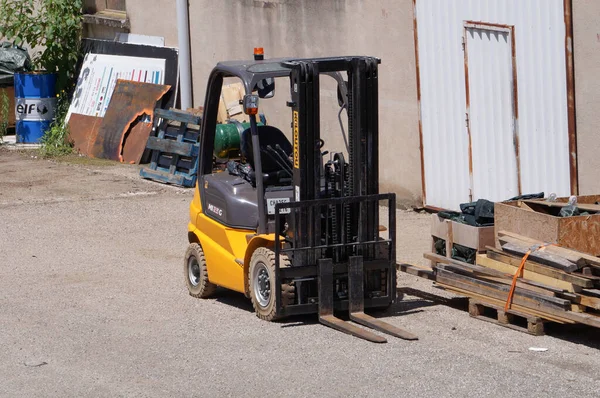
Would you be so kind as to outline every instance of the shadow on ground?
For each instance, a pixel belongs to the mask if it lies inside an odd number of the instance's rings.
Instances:
[[[547,322],[544,326],[545,334],[552,337],[567,341],[572,343],[584,345],[591,348],[600,349],[600,341],[598,329],[586,325],[576,324],[572,325],[566,324],[560,324],[552,322]],[[440,304],[464,311],[468,311],[468,298],[464,297],[452,298],[446,298],[412,288],[406,287],[398,288],[399,299],[404,294],[420,298],[423,300],[399,300],[400,315],[421,308]]]
[[[545,331],[548,336],[571,342],[572,343],[584,345],[591,348],[600,349],[600,340],[598,332],[598,329],[585,325],[576,324],[574,325],[552,323],[550,322],[545,325]]]
[[[385,310],[378,310],[366,309],[365,312],[377,318],[383,318],[393,316],[403,316],[422,312],[424,308],[441,304],[432,300],[419,298],[417,299],[407,299],[401,300],[400,296],[398,301]],[[254,311],[251,301],[242,294],[227,289],[219,288],[214,296],[214,300],[229,306],[235,307],[252,314]],[[319,323],[317,314],[304,314],[291,316],[282,320],[278,321],[282,328],[313,325]],[[343,311],[336,311],[335,315],[343,320],[349,320],[349,316],[347,312]]]
[[[214,297],[215,301],[231,306],[235,307],[248,312],[254,312],[254,310],[250,299],[246,298],[244,294],[240,293],[230,290],[222,288],[218,288],[213,297]]]
[[[422,312],[426,308],[439,305],[444,305],[462,311],[468,311],[468,299],[464,297],[447,298],[408,287],[400,287],[398,291],[398,301],[385,310],[365,310],[371,315],[377,318],[383,318],[393,316],[404,316]],[[600,349],[600,340],[598,336],[597,329],[583,325],[564,325],[548,322],[545,326],[545,332],[549,336],[577,344],[581,344],[594,349]],[[251,301],[242,294],[225,289],[219,288],[215,295],[215,301],[238,308],[252,314],[254,310]],[[295,315],[277,322],[284,328],[308,326],[319,323],[317,314]],[[336,316],[344,320],[350,320],[347,312],[336,312]]]

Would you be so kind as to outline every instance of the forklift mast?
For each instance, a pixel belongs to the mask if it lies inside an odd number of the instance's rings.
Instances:
[[[328,59],[290,62],[286,64],[292,69],[291,78],[294,161],[293,178],[295,201],[301,201],[322,199],[321,182],[322,157],[319,144],[321,140],[320,129],[320,75],[338,72],[348,72],[347,99],[349,156],[343,190],[340,196],[361,196],[378,194],[378,80],[377,72],[380,61],[374,58],[359,57],[347,59]],[[369,203],[363,206],[355,202],[350,207],[344,235],[348,237],[357,237],[362,241],[375,239],[378,232],[378,203]],[[304,219],[296,228],[300,244],[304,246],[310,242],[318,241],[321,234],[319,226],[313,223],[314,219]],[[366,225],[358,222],[360,220],[366,221]]]

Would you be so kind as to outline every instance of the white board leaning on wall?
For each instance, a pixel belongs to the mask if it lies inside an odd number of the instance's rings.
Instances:
[[[150,83],[159,84],[164,84],[165,66],[165,59],[120,56],[88,53],[84,59],[75,90],[66,119],[67,123],[72,113],[97,117],[103,117],[110,102],[114,88],[118,79]]]

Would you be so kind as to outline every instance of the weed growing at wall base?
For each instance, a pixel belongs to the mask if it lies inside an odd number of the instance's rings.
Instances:
[[[68,96],[59,96],[55,119],[48,130],[45,133],[41,140],[40,154],[44,157],[54,157],[68,155],[74,152],[73,144],[69,139],[69,130],[65,120],[69,107]]]
[[[5,90],[0,95],[0,143],[3,143],[3,138],[7,133],[9,123],[8,118],[9,118],[10,106],[9,98]]]

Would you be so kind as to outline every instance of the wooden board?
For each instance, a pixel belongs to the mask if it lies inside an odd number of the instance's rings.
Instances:
[[[413,265],[409,264],[397,264],[397,269],[403,272],[416,276],[421,277],[426,279],[435,280],[435,276],[433,270],[430,268],[426,268]]]
[[[556,208],[560,208],[564,207],[569,203],[559,202],[538,201],[534,200],[524,200],[523,202],[528,205],[544,206]],[[592,204],[587,204],[577,203],[576,206],[581,211],[600,212],[600,205]]]
[[[596,204],[596,202],[600,202],[600,195],[579,195],[581,196],[577,196],[577,203],[579,204],[592,205]],[[568,203],[569,199],[569,197],[558,197],[554,203],[564,203],[564,204]],[[539,202],[543,203],[547,201],[539,199],[537,200],[533,199],[532,201],[535,202]],[[525,201],[523,202],[529,202],[527,201],[529,200]]]
[[[544,250],[561,256],[579,265],[583,265],[588,264],[596,266],[600,266],[600,258],[581,252],[556,245],[557,246],[547,246]],[[535,245],[544,244],[544,242],[531,238],[506,231],[498,231],[498,239],[500,242],[521,243]]]
[[[590,296],[600,298],[600,290],[596,289],[584,289],[583,288],[582,293],[587,295]]]
[[[511,284],[514,273],[508,273],[500,271],[487,267],[465,263],[454,259],[448,259],[440,255],[425,253],[424,258],[428,259],[437,264],[438,263],[444,264],[449,263],[462,269],[467,270],[477,275],[481,278],[509,285]],[[516,286],[545,294],[551,294],[563,292],[563,289],[557,288],[524,278],[519,278]]]
[[[465,265],[458,265],[454,264],[448,265],[444,265],[445,269],[455,273],[473,277],[487,282],[498,283],[504,285],[511,286],[512,282],[512,278],[507,274],[485,267],[465,263]],[[556,297],[555,292],[562,292],[562,290],[551,288],[547,289],[543,287],[528,284],[529,281],[525,279],[519,279],[516,284],[516,287],[542,295],[546,295],[550,297]]]
[[[583,267],[583,266],[571,262],[557,255],[547,252],[542,249],[534,251],[525,246],[511,243],[506,243],[502,245],[502,251],[512,254],[523,256],[529,254],[528,258],[533,261],[567,272],[573,272]]]
[[[451,291],[464,296],[475,298],[479,301],[494,304],[498,306],[504,306],[504,301],[496,299],[467,290],[443,283],[437,282],[437,285]],[[510,309],[517,310],[522,313],[533,315],[561,324],[573,324],[577,322],[564,318],[563,318],[545,313],[513,303]]]
[[[570,283],[574,285],[586,288],[592,288],[594,285],[593,281],[583,276],[567,273],[530,261],[526,261],[525,265],[525,269],[543,275],[547,276]],[[492,248],[488,248],[487,255],[488,258],[510,265],[516,268],[520,265],[521,258],[517,258]]]
[[[525,310],[538,315],[546,319],[553,320],[561,320],[565,323],[578,323],[598,328],[600,328],[600,316],[585,313],[581,313],[570,311],[557,310],[549,307],[540,308],[537,306],[531,307],[532,303],[527,303],[522,305],[513,301],[513,304],[511,308],[517,309],[521,311]],[[438,283],[443,286],[458,292],[463,292],[472,297],[481,297],[490,299],[493,298],[486,293],[482,293],[478,291],[471,285],[459,286],[455,285],[452,279],[447,282],[438,278]],[[502,299],[496,299],[496,302],[502,303]]]
[[[189,157],[198,155],[197,151],[198,151],[197,147],[193,144],[185,142],[180,142],[173,140],[165,139],[161,139],[157,137],[148,137],[146,148],[153,150],[157,150],[163,152],[167,152]]]
[[[600,298],[581,295],[580,294],[576,300],[578,300],[578,304],[580,304],[583,306],[591,308],[596,310],[600,310]]]
[[[438,264],[437,273],[437,281],[461,288],[473,291],[486,296],[501,300],[507,300],[510,289],[509,286],[496,284],[471,277],[454,273],[447,270],[442,266]],[[514,303],[545,312],[550,310],[557,311],[565,311],[570,308],[571,304],[569,300],[562,299],[549,296],[541,295],[519,288],[515,288],[513,299]]]
[[[571,283],[556,279],[552,277],[533,272],[525,266],[523,273],[523,278],[539,282],[552,287],[572,292],[581,291],[580,286],[575,286]],[[500,271],[512,275],[516,272],[518,267],[488,258],[484,253],[477,255],[476,263],[479,265]]]

